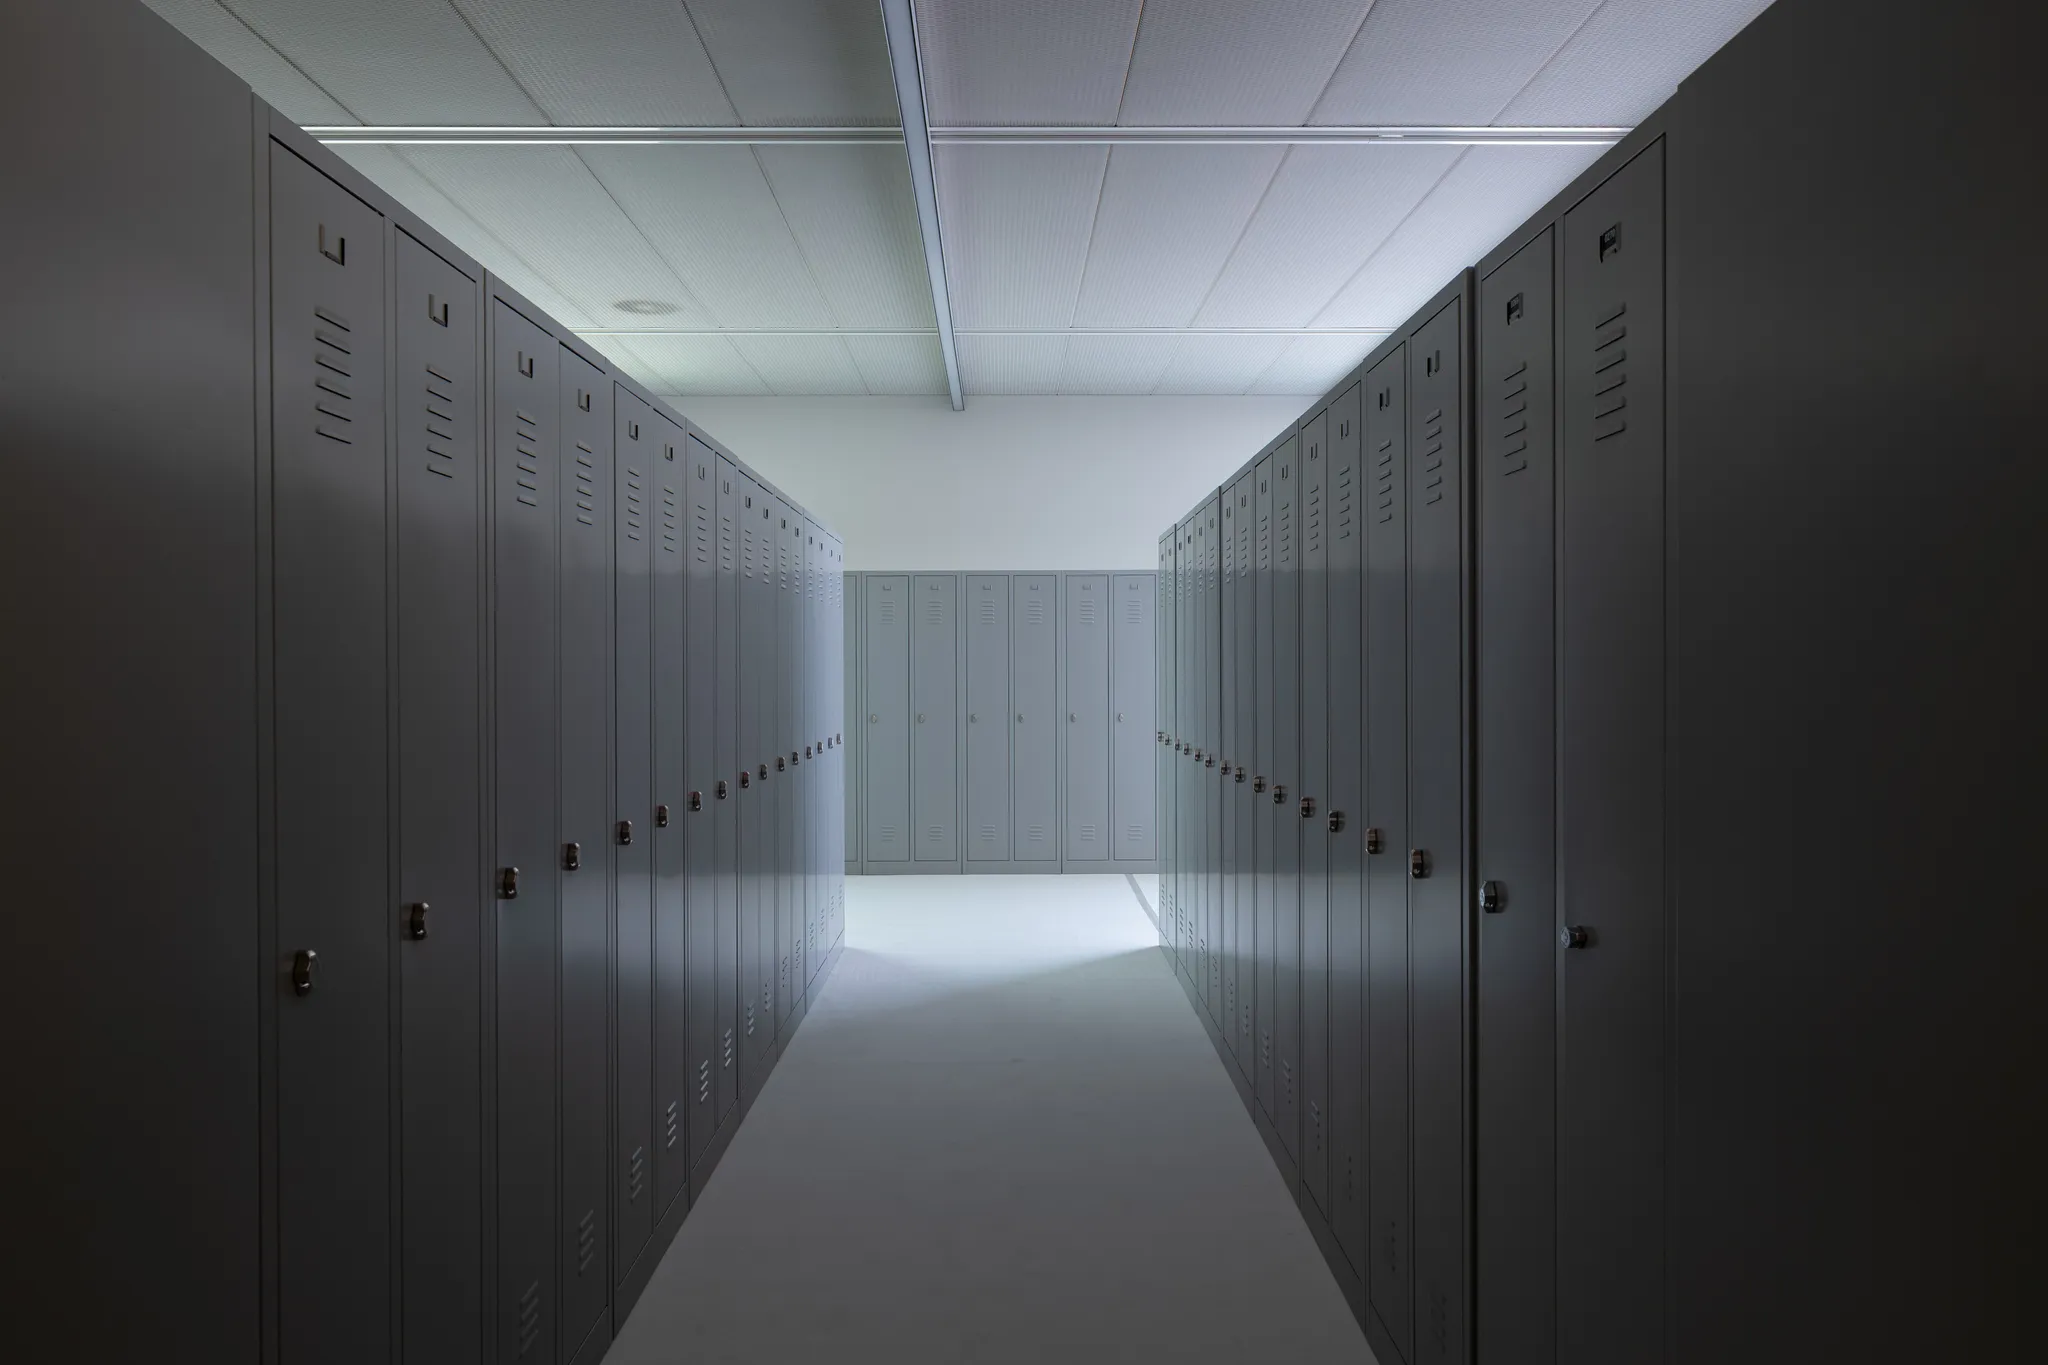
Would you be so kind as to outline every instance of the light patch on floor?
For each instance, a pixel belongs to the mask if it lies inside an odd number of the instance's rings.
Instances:
[[[1370,1352],[1157,944],[1157,933],[1123,876],[849,878],[846,952],[606,1359],[624,1365],[815,1360],[913,1362],[1371,1362]]]

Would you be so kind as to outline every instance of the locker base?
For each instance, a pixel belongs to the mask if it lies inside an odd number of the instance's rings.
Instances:
[[[616,1290],[614,1298],[614,1320],[618,1328],[623,1327],[651,1279],[652,1275],[686,1218],[691,1206],[689,1191],[685,1189],[677,1193],[668,1210],[659,1220],[649,1240],[634,1263],[627,1271]]]
[[[686,1198],[693,1205],[701,1200],[709,1180],[729,1145],[742,1119],[742,1107],[736,1103],[723,1122],[713,1134],[708,1145],[691,1170]]]
[[[1261,1109],[1251,1083],[1246,1079],[1219,1028],[1210,1017],[1203,997],[1186,971],[1176,965],[1175,975],[1192,1006],[1238,1095],[1266,1146],[1291,1197],[1298,1201],[1306,1197],[1302,1192],[1297,1165],[1288,1155],[1278,1129]],[[1171,959],[1170,950],[1162,947],[1162,952]]]
[[[613,1319],[611,1313],[607,1310],[592,1327],[570,1361],[570,1365],[596,1365],[608,1351],[614,1336],[612,1329]]]
[[[1303,1187],[1299,1194],[1297,1203],[1303,1220],[1308,1226],[1355,1319],[1359,1324],[1376,1358],[1384,1365],[1402,1365],[1404,1358],[1395,1347],[1391,1337],[1371,1307],[1367,1284],[1353,1269],[1331,1230]]]

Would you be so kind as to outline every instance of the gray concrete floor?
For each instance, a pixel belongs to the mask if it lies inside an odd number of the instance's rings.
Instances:
[[[1371,1355],[1208,1040],[1157,947],[1156,932],[1124,877],[850,878],[845,954],[610,1352],[617,1365],[818,1360],[912,1362],[1371,1362]]]

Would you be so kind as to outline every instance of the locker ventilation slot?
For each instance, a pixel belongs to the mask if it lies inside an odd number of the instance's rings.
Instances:
[[[662,539],[665,552],[673,554],[678,552],[679,542],[679,522],[678,499],[676,491],[673,487],[663,486],[663,530]]]
[[[1096,601],[1091,597],[1084,597],[1078,602],[1077,617],[1080,624],[1090,626],[1097,624]]]
[[[1354,471],[1348,464],[1336,470],[1333,500],[1334,504],[1333,512],[1336,540],[1349,540],[1353,533],[1353,505]]]
[[[1304,548],[1311,550],[1320,548],[1322,524],[1322,497],[1319,483],[1312,483],[1305,494],[1304,521]]]
[[[1595,442],[1607,440],[1626,431],[1626,350],[1618,344],[1628,335],[1625,320],[1626,306],[1624,302],[1594,323],[1593,434]]]
[[[424,424],[427,435],[425,448],[429,457],[425,465],[429,472],[447,478],[455,477],[456,459],[451,450],[437,442],[455,440],[453,384],[430,366],[425,366],[427,378],[424,388],[429,400],[426,405],[429,420]],[[435,381],[451,390],[444,392]]]
[[[576,446],[575,494],[576,520],[581,524],[594,526],[595,497],[594,464],[593,453],[588,446],[578,442]]]
[[[346,385],[328,381],[316,373],[315,384],[325,395],[314,399],[314,434],[343,444],[354,444],[354,438],[350,433],[352,400]],[[317,325],[314,329],[316,364],[344,378],[351,374],[345,357],[350,354],[349,347],[341,337]],[[314,311],[316,318],[331,324],[339,333],[346,334],[351,330],[336,314],[324,308],[316,307]]]
[[[977,614],[978,625],[994,626],[1001,624],[996,603],[993,598],[983,598],[978,605]]]
[[[1528,431],[1527,414],[1527,360],[1513,366],[1502,377],[1501,403],[1498,419],[1500,423],[1502,476],[1511,475],[1527,468]]]
[[[1082,823],[1079,828],[1079,836],[1082,843],[1092,844],[1099,841],[1099,826],[1092,823]]]
[[[666,1106],[665,1117],[665,1148],[671,1149],[675,1147],[681,1135],[681,1122],[678,1101],[672,1101]]]
[[[638,470],[628,467],[626,483],[627,493],[626,503],[625,530],[628,540],[639,541],[643,539],[644,521],[644,499]]]
[[[1025,612],[1026,624],[1035,626],[1044,624],[1046,612],[1044,601],[1038,598],[1033,598],[1027,602]]]
[[[693,555],[695,563],[706,564],[710,563],[710,541],[709,508],[701,503],[693,507]]]
[[[635,1148],[629,1159],[627,1171],[627,1202],[636,1202],[643,1189],[645,1148]]]
[[[588,1270],[594,1259],[597,1247],[595,1209],[586,1211],[579,1222],[578,1231],[578,1275],[584,1274]]]
[[[1027,840],[1034,845],[1043,845],[1047,837],[1047,831],[1045,826],[1040,824],[1033,824],[1027,827]]]
[[[735,1035],[733,1029],[727,1028],[723,1036],[723,1048],[722,1069],[729,1069],[733,1064]]]
[[[542,1301],[540,1284],[536,1280],[520,1296],[517,1327],[519,1341],[518,1354],[523,1357],[528,1354],[540,1338],[542,1323]]]
[[[706,1058],[700,1061],[698,1094],[697,1100],[700,1104],[709,1101],[711,1090],[710,1059]]]
[[[1425,419],[1425,429],[1422,436],[1423,482],[1424,504],[1433,504],[1442,500],[1444,477],[1441,472],[1443,465],[1443,410],[1438,408]]]
[[[539,439],[536,420],[523,412],[517,412],[514,435],[515,449],[516,483],[519,490],[515,495],[517,502],[529,506],[538,507],[539,455],[534,448]]]

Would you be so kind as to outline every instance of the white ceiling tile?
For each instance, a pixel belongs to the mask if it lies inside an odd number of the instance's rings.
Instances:
[[[352,124],[359,120],[215,0],[145,0],[146,5],[246,82],[254,92],[295,123],[319,125]]]
[[[1283,146],[1121,146],[1111,153],[1074,322],[1082,326],[1182,326],[1189,323],[1220,274],[1284,156]]]
[[[1609,0],[1499,115],[1497,123],[1529,125],[1633,125],[1654,112],[1689,74],[1770,5],[1768,0]]]
[[[935,326],[930,287],[905,156],[899,146],[763,146],[756,150],[774,196],[839,326],[848,328],[914,328]]]
[[[1293,147],[1194,322],[1202,326],[1305,326],[1399,225],[1458,158],[1458,148],[1418,144],[1413,146]]]
[[[1326,125],[1481,125],[1488,124],[1600,4],[1598,0],[1410,0],[1378,0],[1309,121]]]
[[[1068,394],[1142,395],[1151,393],[1160,382],[1182,339],[1174,334],[1133,336],[1095,336],[1076,334],[1069,338],[1059,381],[1059,392]]]
[[[581,343],[595,350],[625,375],[651,390],[660,389],[663,381],[662,375],[633,348],[632,339],[614,335],[579,337]]]
[[[855,0],[688,0],[687,9],[743,122],[749,125],[895,125],[898,114],[879,5]]]
[[[573,149],[542,146],[415,146],[405,154],[426,177],[500,239],[557,292],[568,297],[595,326],[610,329],[660,325],[686,328],[712,325],[713,320],[622,211]],[[674,311],[652,316],[619,308],[619,303],[638,299],[671,306]]]
[[[936,333],[923,335],[846,336],[843,341],[858,367],[868,392],[877,395],[918,395],[945,394],[949,392],[943,357]]]
[[[957,336],[956,341],[964,392],[971,394],[1059,394],[1063,360],[1068,340],[1064,335],[969,335]]]
[[[1597,147],[1513,147],[1473,147],[1312,322],[1324,326],[1398,326],[1467,265],[1474,263],[1594,161],[1605,149]]]
[[[1366,14],[1372,0],[1289,0],[1282,4],[1248,4],[1241,0],[1147,0],[1118,121],[1126,125],[1298,125],[1305,120]]]
[[[833,326],[831,313],[767,183],[752,149],[742,146],[582,147],[580,155],[608,192],[720,326],[820,328]]]
[[[766,396],[769,392],[761,377],[723,335],[695,336],[634,336],[625,343],[656,379],[648,384],[661,396],[716,396],[739,395]]]
[[[1377,337],[1351,335],[1347,336],[1307,336],[1295,338],[1251,388],[1251,393],[1313,397],[1326,393],[1357,366],[1382,339]]]
[[[734,347],[759,375],[771,393],[781,396],[814,394],[823,395],[865,394],[867,390],[859,370],[842,341],[837,337],[748,335],[731,337]]]
[[[951,301],[957,328],[1065,328],[1072,324],[1108,150],[1102,147],[994,146],[941,145],[935,149],[935,169]]]
[[[1000,125],[1107,125],[1115,123],[1144,0],[915,0],[919,47],[923,60],[928,115],[933,126]]]
[[[433,124],[518,125],[546,121],[540,111],[450,4],[406,0],[332,0],[320,5],[298,0],[223,0],[225,6],[365,123],[375,125]]]
[[[639,124],[668,125],[724,125],[738,122],[684,7],[673,0],[580,0],[572,6],[557,0],[452,0],[465,19],[555,123],[569,125]]]
[[[1225,336],[1196,334],[1183,337],[1176,352],[1154,391],[1163,394],[1246,394],[1291,342],[1290,337],[1269,335]]]

